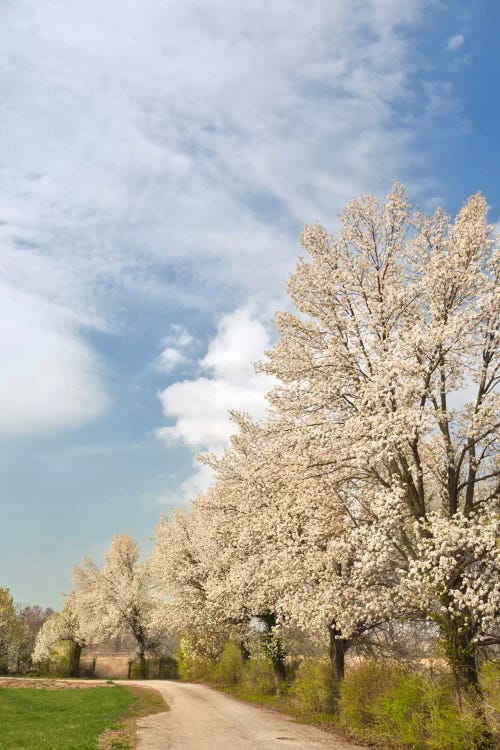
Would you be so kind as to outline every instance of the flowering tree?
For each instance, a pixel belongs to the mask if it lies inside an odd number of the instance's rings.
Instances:
[[[133,636],[136,642],[142,676],[146,675],[146,653],[158,647],[161,641],[161,627],[156,616],[162,600],[158,592],[148,564],[139,562],[140,553],[137,543],[128,535],[119,535],[114,537],[110,550],[105,555],[105,562],[102,570],[90,559],[86,558],[81,566],[75,566],[73,573],[75,588],[75,604],[82,631],[89,642],[98,643],[126,632]]]
[[[297,627],[322,642],[327,631],[330,638],[330,653],[336,684],[343,677],[345,653],[355,638],[374,627],[380,619],[380,611],[375,617],[362,606],[355,613],[352,605],[347,617],[347,607],[356,594],[357,579],[351,573],[357,550],[348,546],[344,533],[351,520],[338,496],[327,471],[310,468],[316,464],[317,455],[308,435],[290,419],[274,414],[265,425],[256,425],[243,415],[234,415],[240,432],[232,437],[231,446],[220,459],[208,458],[217,475],[210,497],[206,497],[207,511],[218,516],[217,531],[223,522],[231,532],[231,545],[219,544],[218,556],[227,556],[223,586],[226,604],[246,609],[249,615],[260,619],[267,628],[271,654],[278,676],[284,672],[284,655],[278,632],[286,632],[287,626]],[[348,636],[343,636],[342,625],[348,630]]]
[[[500,571],[498,533],[499,489],[498,432],[499,422],[499,380],[500,254],[486,220],[486,201],[479,194],[469,199],[453,223],[440,209],[429,218],[410,209],[404,189],[396,183],[384,206],[369,195],[346,205],[338,239],[318,225],[305,227],[301,241],[311,260],[300,260],[288,286],[299,314],[281,313],[277,319],[280,340],[261,369],[276,376],[280,382],[269,397],[274,409],[294,424],[311,457],[306,474],[326,473],[351,522],[340,542],[348,553],[350,576],[356,596],[349,598],[339,634],[349,638],[361,610],[374,621],[393,615],[421,614],[437,622],[458,689],[479,690],[476,665],[477,649],[483,638],[490,638],[500,610],[497,583]],[[457,548],[467,538],[466,552]]]
[[[38,633],[46,620],[54,614],[54,610],[51,608],[44,609],[38,605],[31,605],[19,608],[19,619],[21,634],[21,641],[18,656],[18,667],[17,671],[24,671],[30,668],[32,661],[32,655]]]
[[[81,652],[86,643],[86,639],[81,626],[76,605],[75,596],[72,592],[67,598],[61,613],[52,613],[43,623],[36,636],[32,658],[34,664],[48,661],[54,648],[61,642],[68,642],[72,645],[70,672],[70,676],[78,677]]]
[[[17,658],[21,640],[21,631],[20,622],[13,599],[8,588],[0,588],[0,674],[15,670],[17,663]]]
[[[155,531],[156,544],[150,561],[151,567],[166,599],[158,615],[169,630],[183,634],[185,642],[195,643],[200,654],[212,659],[220,655],[225,640],[243,634],[249,619],[246,609],[239,607],[237,601],[226,598],[227,557],[232,537],[229,528],[224,526],[222,509],[215,499],[215,487],[193,502],[189,510],[174,510],[170,517],[163,515]]]

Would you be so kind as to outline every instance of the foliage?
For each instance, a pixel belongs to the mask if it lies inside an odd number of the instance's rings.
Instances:
[[[178,673],[178,663],[176,659],[172,657],[165,656],[160,658],[159,663],[159,670],[158,679],[175,679],[179,676]]]
[[[491,661],[484,664],[480,673],[480,681],[484,696],[486,714],[491,724],[494,728],[500,740],[500,661]]]
[[[46,621],[54,614],[54,610],[51,608],[44,609],[38,605],[24,607],[19,609],[19,618],[21,633],[21,638],[17,661],[17,672],[23,673],[33,668],[32,656],[37,638],[38,634]]]
[[[240,691],[244,695],[259,697],[276,695],[280,687],[278,683],[272,663],[269,659],[261,658],[249,659],[245,665],[240,683],[239,682]]]
[[[331,660],[341,679],[344,654],[356,641],[389,622],[426,622],[438,630],[462,703],[479,694],[477,667],[479,648],[500,640],[500,527],[498,442],[500,419],[500,250],[487,219],[487,202],[480,194],[471,196],[454,220],[439,209],[429,216],[411,208],[404,186],[396,183],[384,202],[366,194],[346,205],[336,237],[320,225],[306,226],[300,238],[307,256],[300,259],[287,287],[296,311],[277,314],[278,341],[258,369],[275,378],[267,421],[256,425],[245,415],[233,414],[238,430],[225,454],[202,459],[216,472],[212,487],[187,510],[161,520],[152,564],[169,600],[168,609],[179,628],[214,628],[235,638],[238,629],[257,619],[273,618],[266,640],[276,646],[275,667],[282,666],[281,633],[286,625],[323,637],[330,634]]]
[[[244,671],[245,662],[241,642],[229,641],[225,644],[221,655],[215,667],[214,676],[217,683],[222,685],[233,686],[240,682]]]
[[[73,573],[75,587],[74,594],[74,603],[80,629],[86,641],[91,643],[100,642],[127,632],[136,640],[138,656],[145,668],[145,654],[157,649],[161,643],[162,625],[157,618],[157,614],[162,604],[162,597],[158,594],[156,584],[148,564],[139,562],[140,553],[137,543],[128,535],[116,535],[113,540],[110,549],[105,555],[105,562],[102,570],[90,559],[86,558],[81,566],[75,566]]]
[[[176,656],[178,667],[178,674],[181,679],[186,681],[201,682],[206,682],[210,683],[214,681],[214,673],[217,657],[212,653],[201,648],[198,642],[190,638],[184,634],[179,640]]]
[[[52,659],[58,662],[57,653],[59,644],[68,644],[74,647],[81,647],[85,645],[86,641],[80,622],[74,594],[70,594],[66,599],[63,609],[60,613],[53,613],[43,624],[36,636],[32,658],[35,664],[45,663]],[[71,665],[67,668],[71,671]]]
[[[0,587],[0,674],[13,673],[23,673],[32,668],[32,654],[37,636],[44,623],[53,614],[53,610],[49,608],[44,610],[39,605],[21,607],[15,603],[8,589]]]
[[[333,671],[331,665],[326,660],[307,658],[302,661],[298,667],[293,683],[292,693],[297,700],[300,709],[308,713],[331,713],[334,709]]]
[[[67,640],[58,640],[51,648],[47,658],[40,666],[40,671],[45,674],[57,677],[68,677],[72,676],[73,661],[75,644],[71,641]]]
[[[0,588],[0,674],[5,674],[16,669],[17,657],[21,640],[21,626],[12,596],[8,588]]]
[[[403,668],[393,663],[366,661],[349,671],[341,687],[340,702],[340,715],[342,724],[357,738],[400,747],[435,750],[467,750],[475,746],[482,730],[481,719],[473,706],[467,706],[460,711],[455,700],[452,686],[443,677],[432,680],[423,674]]]

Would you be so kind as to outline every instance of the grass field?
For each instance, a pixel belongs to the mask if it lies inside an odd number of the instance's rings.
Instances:
[[[71,690],[52,690],[29,688],[0,688],[0,750],[80,750],[98,750],[98,736],[108,730],[104,745],[117,750],[132,748],[129,718],[166,709],[157,692],[118,686]]]

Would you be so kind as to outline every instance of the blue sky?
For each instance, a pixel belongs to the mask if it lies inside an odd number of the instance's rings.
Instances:
[[[413,200],[427,210],[439,204],[454,213],[469,194],[481,189],[490,201],[492,222],[500,220],[498,157],[500,56],[498,52],[499,3],[434,0],[257,0],[253,3],[221,0],[65,0],[5,0],[0,7],[0,82],[2,97],[0,148],[0,496],[1,505],[0,580],[21,601],[58,606],[60,593],[71,587],[71,567],[86,554],[100,559],[115,533],[130,532],[146,551],[159,513],[196,495],[210,479],[193,461],[198,451],[223,449],[231,430],[226,411],[232,407],[263,416],[268,381],[250,368],[273,339],[273,311],[287,304],[283,286],[298,254],[296,238],[303,222],[321,221],[333,228],[343,203],[360,192],[386,193],[394,176],[406,183]]]

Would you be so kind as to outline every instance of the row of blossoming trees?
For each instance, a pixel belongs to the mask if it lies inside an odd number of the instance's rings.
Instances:
[[[128,537],[117,537],[101,571],[90,561],[75,570],[75,589],[57,623],[81,644],[106,637],[124,627],[135,636],[141,660],[165,627],[207,639],[207,632],[240,638],[249,624],[261,620],[277,670],[283,669],[283,650],[278,635],[286,629],[305,632],[312,638],[326,637],[337,681],[343,679],[345,654],[366,636],[392,624],[436,631],[459,691],[478,691],[478,655],[483,647],[500,642],[500,478],[499,445],[500,252],[486,219],[487,204],[479,194],[470,198],[453,223],[440,209],[429,217],[411,209],[402,185],[395,184],[384,205],[367,195],[346,205],[337,238],[318,225],[306,227],[300,239],[308,257],[300,259],[287,287],[297,312],[277,315],[278,341],[259,369],[276,377],[266,422],[256,424],[247,415],[233,414],[236,433],[223,457],[203,457],[214,471],[213,485],[190,506],[162,519],[156,530],[156,548],[147,563],[138,563],[138,550]]]

